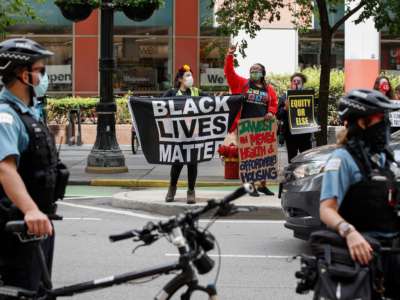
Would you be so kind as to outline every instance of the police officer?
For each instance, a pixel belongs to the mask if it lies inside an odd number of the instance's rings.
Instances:
[[[388,114],[391,110],[400,109],[400,105],[393,103],[384,95],[374,90],[354,90],[340,100],[338,111],[339,115],[345,126],[345,131],[337,138],[341,147],[335,150],[325,166],[320,199],[320,218],[329,227],[337,231],[346,241],[352,259],[364,265],[368,264],[371,260],[373,255],[371,246],[361,234],[367,234],[378,239],[383,243],[390,246],[395,241],[400,229],[398,217],[395,212],[393,205],[397,194],[397,179],[399,175],[399,170],[392,153],[388,146],[390,125]],[[385,276],[385,286],[389,297],[396,298],[400,293],[399,276],[394,275],[400,272],[399,260],[397,256],[393,256],[384,259],[384,273],[392,276]]]
[[[47,128],[39,118],[39,112],[35,106],[37,96],[42,93],[45,83],[45,59],[54,55],[34,41],[27,39],[11,39],[0,43],[0,73],[4,86],[0,94],[0,277],[2,284],[38,291],[42,274],[38,259],[31,243],[20,243],[14,235],[4,231],[4,224],[10,220],[21,219],[25,220],[30,234],[38,236],[49,236],[40,243],[49,269],[51,269],[54,241],[54,231],[49,216],[55,215],[56,211],[55,201],[63,197],[68,177],[68,173],[65,167],[59,162],[54,141]]]

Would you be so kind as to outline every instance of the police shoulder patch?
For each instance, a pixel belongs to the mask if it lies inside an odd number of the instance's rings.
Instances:
[[[13,124],[14,120],[13,116],[9,113],[4,112],[0,112],[0,123],[11,124]]]
[[[341,159],[339,158],[331,158],[327,163],[324,169],[324,171],[338,171],[340,167],[341,163]]]

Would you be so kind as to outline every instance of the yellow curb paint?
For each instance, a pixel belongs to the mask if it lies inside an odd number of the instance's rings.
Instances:
[[[92,186],[116,186],[123,187],[146,188],[160,188],[169,186],[169,180],[147,180],[141,179],[143,180],[127,179],[93,179],[90,184]],[[196,187],[207,187],[236,186],[241,185],[239,181],[232,182],[226,181],[221,182],[211,181],[196,181]],[[187,187],[187,182],[178,182],[178,187]],[[268,184],[276,185],[276,182],[269,182]]]

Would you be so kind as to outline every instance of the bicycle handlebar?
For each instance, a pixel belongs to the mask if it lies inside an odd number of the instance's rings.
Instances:
[[[244,184],[233,192],[227,195],[220,200],[215,200],[213,199],[209,200],[205,206],[201,208],[195,209],[173,217],[166,221],[162,221],[155,225],[153,222],[148,222],[142,230],[133,230],[120,234],[113,235],[109,236],[110,241],[114,242],[135,237],[138,237],[138,239],[143,241],[147,244],[150,244],[156,240],[158,236],[152,233],[154,231],[162,232],[166,233],[171,232],[172,228],[181,226],[186,224],[190,221],[196,220],[203,214],[207,212],[216,208],[223,209],[233,201],[241,197],[247,193],[253,192],[254,188],[251,184]]]

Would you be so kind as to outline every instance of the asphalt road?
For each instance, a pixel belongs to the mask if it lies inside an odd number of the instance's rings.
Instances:
[[[60,212],[66,220],[55,223],[57,235],[55,260],[53,272],[54,283],[56,287],[130,271],[175,261],[177,250],[165,240],[161,240],[148,247],[138,249],[133,255],[132,251],[135,245],[131,240],[112,244],[108,240],[109,235],[141,227],[148,221],[158,217],[137,212],[115,209],[110,206],[110,198],[103,194],[95,197],[68,198],[60,207]],[[302,296],[295,294],[296,281],[293,273],[299,269],[299,261],[288,262],[288,258],[307,251],[306,243],[293,238],[291,232],[285,229],[281,221],[255,221],[239,220],[225,221],[221,220],[212,226],[211,230],[216,236],[221,246],[222,254],[222,269],[217,285],[220,299],[239,300],[250,299],[254,300],[277,299],[312,299],[310,295]],[[75,296],[74,299],[152,299],[172,276],[163,276],[153,281],[139,284],[130,283],[102,290]],[[210,275],[200,276],[200,282],[206,285],[214,280],[215,274],[214,270]],[[70,195],[75,193],[70,191]]]

